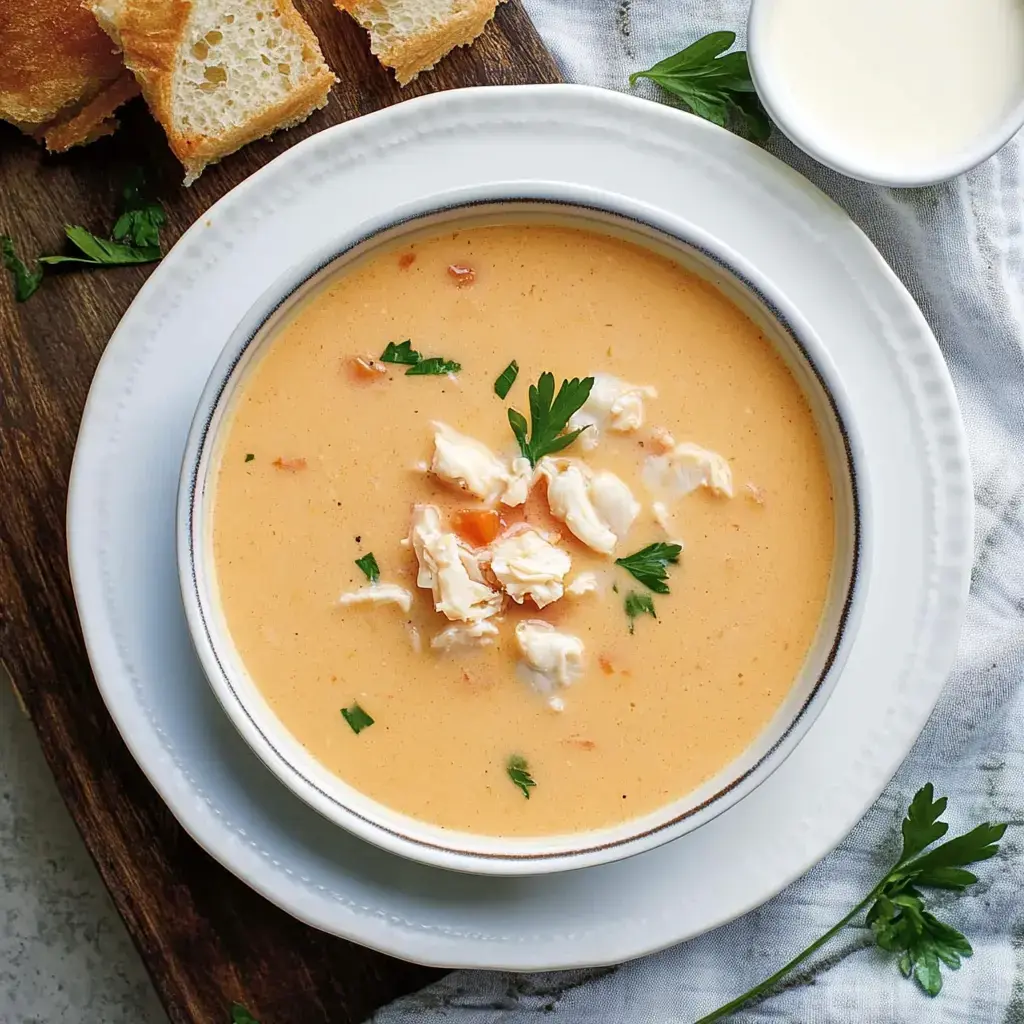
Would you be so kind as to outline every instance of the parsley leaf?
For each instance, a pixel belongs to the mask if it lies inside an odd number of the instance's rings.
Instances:
[[[510,779],[521,791],[526,799],[530,798],[530,788],[535,787],[536,784],[529,771],[528,765],[525,759],[518,755],[512,755],[507,762],[506,769]]]
[[[649,69],[633,73],[629,80],[631,87],[641,78],[649,79],[683,103],[695,114],[725,128],[731,120],[742,125],[751,138],[764,142],[771,134],[771,123],[756,93],[744,51],[726,52],[736,41],[735,32],[721,31],[706,35],[681,51],[659,62]]]
[[[615,563],[626,569],[642,584],[657,593],[666,594],[670,592],[666,582],[668,565],[677,563],[682,549],[681,545],[656,542],[630,555],[617,559]]]
[[[255,459],[255,455],[252,453],[247,453],[244,458],[245,463],[249,463]]]
[[[519,367],[516,360],[512,360],[495,381],[494,388],[495,394],[500,398],[504,400],[507,396],[517,377],[519,372]]]
[[[231,1018],[232,1024],[261,1024],[243,1005],[237,1003],[233,1003],[231,1009]]]
[[[438,357],[429,357],[421,360],[406,371],[406,375],[444,375],[458,373],[462,368],[458,362]]]
[[[364,556],[355,560],[355,564],[361,569],[371,583],[375,582],[379,579],[380,573],[378,565],[372,552]]]
[[[374,724],[374,719],[356,702],[351,707],[341,709],[341,713],[345,720],[357,736],[364,729]]]
[[[531,385],[529,389],[529,402],[532,425],[527,439],[527,419],[515,409],[508,409],[508,419],[523,456],[534,466],[544,456],[562,450],[572,443],[586,427],[563,434],[571,416],[586,403],[594,383],[593,377],[563,381],[556,396],[554,390],[554,377],[549,371],[541,375],[537,385]]]
[[[904,977],[913,978],[928,996],[938,996],[943,984],[941,966],[956,970],[974,952],[965,935],[927,910],[921,888],[937,888],[961,891],[978,879],[963,867],[995,856],[1007,825],[985,823],[928,851],[948,830],[948,824],[939,820],[947,805],[946,798],[934,799],[934,787],[929,783],[916,793],[902,824],[903,847],[899,860],[866,897],[833,927],[766,980],[695,1023],[711,1024],[731,1015],[750,1000],[768,993],[776,984],[869,907],[865,920],[880,949],[898,954],[897,966]]]
[[[407,365],[417,365],[422,358],[420,353],[412,349],[410,340],[405,340],[399,344],[389,342],[380,357],[380,362]]]
[[[137,248],[154,247],[159,248],[159,232],[166,222],[164,210],[160,204],[143,197],[144,176],[140,169],[136,169],[124,187],[122,195],[122,210],[112,230],[112,239],[119,242],[126,241]]]
[[[0,238],[0,254],[5,268],[10,271],[13,277],[15,299],[19,302],[27,301],[36,291],[41,283],[44,272],[42,266],[32,270],[17,256],[12,237],[3,234]]]
[[[158,245],[137,246],[113,240],[105,240],[94,235],[81,226],[65,225],[65,233],[68,239],[82,255],[76,256],[41,256],[38,262],[49,265],[72,263],[94,265],[128,265],[159,261],[162,255]]]
[[[632,636],[635,630],[635,619],[641,615],[648,614],[656,619],[657,617],[653,603],[653,599],[647,594],[631,591],[624,600],[625,611],[630,620],[629,631]]]

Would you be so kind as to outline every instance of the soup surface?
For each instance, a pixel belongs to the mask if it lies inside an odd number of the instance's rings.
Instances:
[[[505,837],[564,833],[617,824],[685,795],[741,753],[772,718],[800,669],[821,620],[834,555],[832,485],[815,422],[797,382],[754,324],[713,287],[669,260],[621,239],[556,225],[505,223],[421,236],[375,253],[330,277],[297,307],[244,379],[222,436],[212,522],[215,571],[227,624],[246,667],[282,722],[320,762],[362,792],[403,813],[449,828]],[[532,421],[527,388],[548,371],[556,383],[596,375],[607,400],[576,439],[531,470],[509,424],[510,407]],[[508,466],[507,492],[478,497],[480,473],[457,469],[464,455],[476,469]],[[424,361],[436,357],[461,364],[457,373],[406,373],[418,352],[422,370],[449,368]],[[513,359],[519,374],[503,400],[495,381]],[[401,363],[379,363],[388,345]],[[458,555],[443,572],[444,551]],[[596,550],[610,534],[613,551]]]

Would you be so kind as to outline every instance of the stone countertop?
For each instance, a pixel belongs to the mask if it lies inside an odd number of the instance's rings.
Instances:
[[[10,1024],[167,1024],[167,1020],[138,956],[59,795],[29,722],[23,715],[6,673],[0,668],[0,1022]]]

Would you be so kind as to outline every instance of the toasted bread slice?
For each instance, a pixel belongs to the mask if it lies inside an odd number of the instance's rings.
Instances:
[[[49,129],[57,127],[78,115],[124,74],[124,67],[116,48],[98,26],[89,12],[81,7],[81,0],[0,0],[0,119],[11,121],[27,132],[41,136]],[[72,141],[85,141],[72,131],[66,137]],[[103,119],[112,128],[113,122],[108,119],[114,108],[109,108]]]
[[[431,68],[452,49],[473,42],[493,17],[499,0],[334,0],[337,6],[351,15],[369,32],[371,50],[385,66],[393,68],[399,83],[405,85],[423,71]]]
[[[289,0],[90,0],[98,22],[121,47],[125,63],[138,80],[149,107],[166,132],[170,147],[186,169],[185,184],[191,184],[207,165],[276,130],[298,124],[327,102],[328,92],[336,79],[323,59],[316,37]]]
[[[79,112],[65,121],[48,128],[43,133],[46,148],[52,152],[63,152],[75,146],[86,144],[106,135],[112,134],[119,125],[113,115],[120,106],[140,93],[140,89],[134,78],[128,71],[123,69],[120,77],[108,86],[95,98],[83,106]]]

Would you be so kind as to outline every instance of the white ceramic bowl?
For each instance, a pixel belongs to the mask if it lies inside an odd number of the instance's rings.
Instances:
[[[765,108],[776,125],[792,142],[821,163],[845,175],[865,182],[896,188],[924,187],[947,181],[983,163],[1005,145],[1024,125],[1024,93],[1000,123],[977,138],[931,161],[899,166],[880,164],[858,151],[852,142],[848,148],[826,143],[806,119],[804,112],[782,84],[779,77],[779,60],[765,42],[772,0],[753,0],[748,17],[747,36],[748,63],[756,90]]]
[[[237,729],[269,768],[303,800],[341,827],[394,853],[443,868],[486,874],[546,874],[625,858],[672,840],[700,826],[751,792],[781,764],[812,724],[832,690],[857,627],[870,564],[870,528],[855,424],[851,423],[842,385],[820,340],[767,277],[704,232],[678,218],[622,196],[564,184],[498,184],[436,195],[364,224],[293,268],[263,295],[228,340],[201,397],[187,441],[179,487],[176,529],[181,590],[193,642],[213,689]],[[505,839],[451,831],[402,815],[358,792],[315,760],[282,725],[252,680],[234,646],[220,607],[211,549],[211,509],[221,433],[241,384],[261,349],[300,299],[349,262],[412,231],[449,224],[518,219],[568,222],[629,239],[668,255],[714,284],[758,323],[802,385],[816,417],[829,460],[835,495],[836,555],[825,615],[803,668],[779,711],[747,751],[693,792],[652,813],[611,828],[532,839]]]

